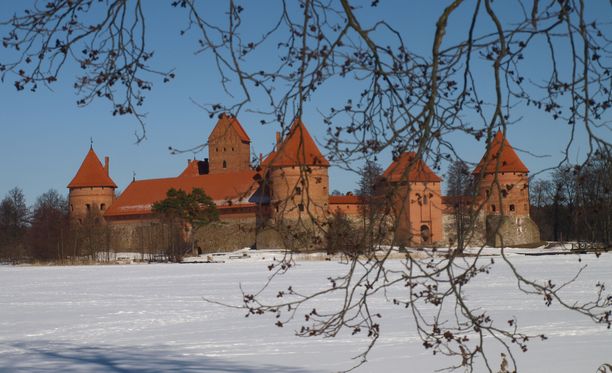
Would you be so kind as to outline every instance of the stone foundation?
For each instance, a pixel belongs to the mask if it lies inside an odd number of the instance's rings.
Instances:
[[[540,235],[538,227],[529,216],[511,216],[491,215],[486,217],[487,245],[497,247],[508,247],[520,245],[527,245],[540,242]]]

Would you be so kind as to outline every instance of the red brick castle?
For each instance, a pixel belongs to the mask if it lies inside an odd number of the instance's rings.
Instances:
[[[220,213],[221,223],[208,227],[199,233],[198,243],[204,250],[235,249],[261,243],[258,234],[266,225],[299,221],[324,221],[337,210],[354,219],[360,219],[363,199],[355,195],[337,196],[330,195],[328,169],[330,165],[301,120],[296,119],[283,139],[277,133],[277,144],[267,157],[261,158],[256,166],[251,164],[251,140],[236,117],[222,115],[208,138],[208,159],[188,161],[187,166],[178,176],[158,179],[133,180],[119,196],[115,195],[116,185],[110,177],[108,156],[103,165],[91,147],[81,166],[68,186],[71,218],[74,224],[81,224],[87,219],[96,219],[118,233],[113,246],[116,250],[135,250],[155,241],[150,229],[160,220],[151,210],[152,204],[164,199],[169,188],[189,190],[200,187],[213,199]],[[488,244],[494,246],[524,245],[539,242],[539,231],[529,216],[528,171],[502,133],[498,132],[482,159],[473,172],[475,178],[480,180],[478,196],[469,203],[478,210],[479,231],[470,244]],[[387,167],[380,182],[381,195],[390,196],[388,209],[396,220],[395,241],[409,245],[447,245],[453,241],[453,202],[441,194],[441,179],[414,153],[407,152],[402,154]]]

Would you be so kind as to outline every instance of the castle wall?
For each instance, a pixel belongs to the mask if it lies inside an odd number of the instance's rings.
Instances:
[[[465,229],[463,233],[464,235],[464,247],[479,247],[485,245],[487,240],[486,221],[486,217],[485,213],[481,211],[475,218],[473,225],[469,227],[469,212],[464,217],[464,225]],[[455,248],[457,247],[458,237],[458,227],[456,219],[461,217],[457,215],[446,211],[442,216],[443,234],[443,244],[448,247]]]
[[[329,203],[329,209],[330,213],[340,212],[349,217],[360,217],[362,214],[363,205],[359,204],[347,203]]]
[[[163,253],[171,244],[179,244],[184,235],[180,227],[173,227],[150,215],[148,216],[134,216],[109,219],[109,226],[111,230],[111,249],[116,252],[141,252],[147,254]],[[254,245],[256,241],[255,235],[256,227],[256,218],[254,213],[230,214],[221,216],[221,221],[199,228],[194,233],[195,246],[203,253],[221,251],[231,251]]]

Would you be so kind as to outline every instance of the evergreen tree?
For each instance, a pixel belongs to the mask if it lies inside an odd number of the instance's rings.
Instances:
[[[154,212],[160,214],[162,218],[171,228],[170,243],[167,253],[169,258],[174,261],[179,261],[185,253],[187,249],[193,250],[194,236],[198,229],[215,221],[219,221],[219,213],[214,202],[201,188],[194,188],[190,194],[180,189],[171,188],[167,193],[166,199],[157,202],[153,204],[152,209]],[[175,240],[177,234],[181,237],[183,242],[189,246],[186,247]]]

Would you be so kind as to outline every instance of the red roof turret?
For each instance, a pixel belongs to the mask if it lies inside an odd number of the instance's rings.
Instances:
[[[527,168],[520,159],[501,131],[498,131],[491,143],[489,148],[472,173],[476,174],[480,173],[484,168],[484,173],[507,172],[514,172],[527,173],[528,169]]]
[[[274,167],[299,166],[321,166],[328,167],[329,163],[320,151],[315,142],[307,130],[302,121],[298,118],[293,123],[285,140],[279,145],[277,150],[268,157],[265,162],[265,166]]]
[[[387,181],[392,182],[406,181],[409,182],[440,182],[441,180],[427,165],[427,164],[420,159],[416,159],[416,153],[412,152],[405,152],[400,155],[400,157],[390,164],[390,165],[384,172],[383,176]]]
[[[103,166],[99,159],[91,147],[75,176],[67,187],[71,189],[85,187],[106,187],[117,188],[117,186],[110,177],[108,173],[108,168]]]

